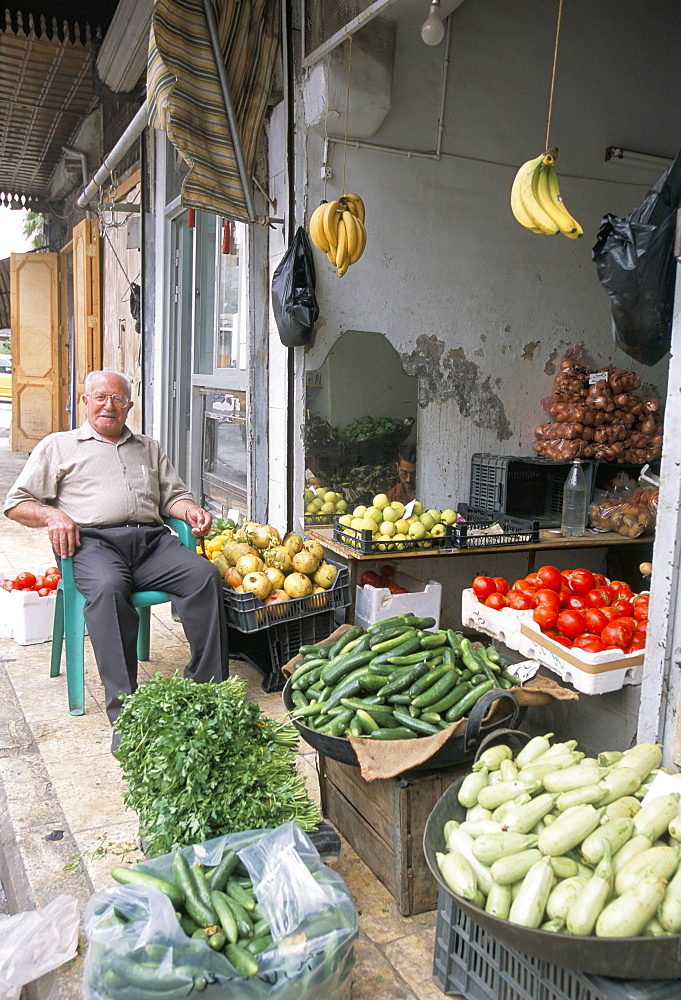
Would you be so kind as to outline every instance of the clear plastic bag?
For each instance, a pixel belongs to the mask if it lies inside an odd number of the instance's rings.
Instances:
[[[0,914],[0,1000],[18,1000],[23,986],[73,959],[77,953],[79,924],[79,911],[77,898],[68,894],[62,894],[46,905],[42,910],[26,911],[11,915]]]
[[[213,951],[206,942],[188,937],[181,928],[170,900],[159,892],[132,885],[114,885],[93,895],[85,910],[85,929],[89,943],[83,978],[83,1000],[139,1000],[149,976],[156,1000],[182,996],[205,1000],[225,1000],[232,997],[246,1000],[349,1000],[354,959],[353,947],[358,931],[357,913],[342,878],[322,863],[313,844],[294,822],[273,829],[229,835],[181,850],[191,865],[197,862],[209,867],[217,864],[227,846],[236,851],[251,876],[258,905],[271,928],[273,944],[259,956],[259,972],[251,978],[241,977],[222,952]],[[171,879],[173,854],[165,855],[138,866],[141,871]]]
[[[589,508],[589,517],[591,526],[604,531],[616,532],[626,537],[635,538],[653,530],[654,519],[650,512],[644,506],[622,496],[610,493],[593,500]]]

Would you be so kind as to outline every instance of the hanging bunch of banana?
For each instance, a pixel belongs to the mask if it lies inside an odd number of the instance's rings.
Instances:
[[[329,260],[337,269],[338,276],[342,277],[346,272],[350,264],[354,264],[361,257],[366,245],[366,231],[364,226],[365,210],[363,201],[357,193],[343,194],[339,199],[328,202],[324,202],[315,209],[310,220],[309,231],[312,242],[318,249],[326,254]]]
[[[527,161],[519,168],[513,183],[511,193],[511,207],[516,220],[523,226],[536,233],[551,234],[561,233],[573,240],[583,236],[583,229],[565,208],[559,187],[555,166],[557,149],[551,148],[537,157]]]

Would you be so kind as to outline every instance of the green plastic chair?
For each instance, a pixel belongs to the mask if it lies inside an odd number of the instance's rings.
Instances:
[[[65,646],[66,671],[69,711],[71,715],[85,715],[84,698],[84,645],[85,625],[84,614],[85,598],[77,589],[74,581],[72,557],[61,559],[61,579],[56,593],[51,654],[50,677],[59,677],[63,646]],[[133,592],[130,599],[139,616],[137,647],[138,660],[144,661],[149,659],[150,624],[150,607],[170,601],[172,596],[162,591],[150,590]],[[163,520],[177,535],[186,547],[193,549],[196,543],[191,527],[185,521],[171,517]]]

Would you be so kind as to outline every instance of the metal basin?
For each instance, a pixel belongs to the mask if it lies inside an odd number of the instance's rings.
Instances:
[[[417,768],[411,768],[409,773],[419,773],[436,769],[444,769],[473,759],[482,746],[508,735],[509,731],[514,731],[523,711],[509,690],[495,689],[485,693],[474,706],[463,731],[453,736],[424,764]],[[353,747],[345,737],[335,737],[320,733],[304,725],[302,721],[291,719],[293,723],[307,743],[324,756],[345,764],[358,766],[358,761]],[[493,703],[500,699],[507,703],[510,712],[503,718],[483,724],[483,720]],[[290,711],[294,708],[291,698],[291,680],[288,679],[282,693],[285,707]]]
[[[531,929],[490,915],[453,893],[441,877],[435,854],[445,850],[443,830],[445,822],[449,820],[464,821],[466,810],[458,802],[458,791],[462,783],[462,777],[451,785],[436,804],[427,821],[424,832],[424,852],[429,868],[441,887],[473,921],[505,945],[517,951],[575,971],[619,979],[668,980],[681,979],[681,934],[662,937],[598,938],[589,936],[573,936]]]

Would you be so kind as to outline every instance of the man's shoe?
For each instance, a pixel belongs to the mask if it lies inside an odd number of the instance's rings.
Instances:
[[[121,741],[121,733],[114,731],[112,735],[111,744],[111,753],[116,757]]]

